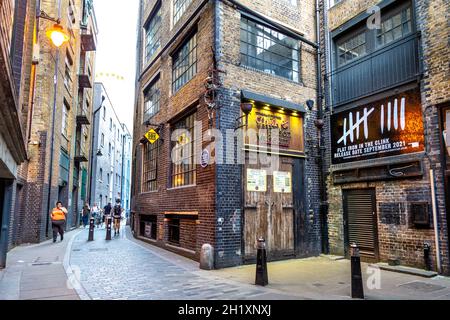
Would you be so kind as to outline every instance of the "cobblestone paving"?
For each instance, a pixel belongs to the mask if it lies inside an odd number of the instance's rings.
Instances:
[[[80,268],[80,281],[89,298],[96,300],[168,300],[177,299],[181,300],[236,299],[258,299],[258,295],[268,294],[268,289],[247,284],[232,283],[226,279],[198,274],[195,270],[190,270],[165,259],[155,252],[131,241],[123,233],[119,236],[110,241],[105,241],[105,230],[96,230],[94,242],[87,242],[88,234],[87,230],[78,235],[73,244],[70,261],[71,268]]]

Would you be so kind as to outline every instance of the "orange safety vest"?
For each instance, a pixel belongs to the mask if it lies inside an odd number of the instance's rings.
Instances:
[[[52,211],[51,217],[53,221],[59,221],[67,219],[65,214],[61,209],[55,208]]]

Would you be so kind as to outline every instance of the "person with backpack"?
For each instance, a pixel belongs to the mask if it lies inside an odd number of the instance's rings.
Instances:
[[[108,203],[103,209],[103,218],[102,222],[106,223],[105,224],[105,229],[107,226],[109,216],[110,217],[112,209],[111,203],[109,201]]]
[[[113,217],[114,235],[120,234],[120,224],[122,217],[122,212],[125,210],[121,207],[121,203],[120,199],[116,199],[116,204],[113,209]]]

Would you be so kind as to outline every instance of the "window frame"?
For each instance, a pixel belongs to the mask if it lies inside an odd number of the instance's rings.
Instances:
[[[198,45],[197,28],[195,28],[190,32],[188,33],[185,39],[179,47],[175,50],[171,56],[172,60],[172,94],[176,93],[188,83],[197,75],[198,71]],[[189,64],[184,70],[184,71],[180,68],[187,59]],[[194,44],[191,48],[189,46],[194,38],[195,39]],[[184,56],[181,54],[188,49],[189,52]],[[183,79],[186,74],[188,76]],[[192,73],[189,72],[192,70]]]
[[[167,239],[170,244],[180,245],[180,235],[181,219],[177,218],[171,218],[167,221],[168,233],[168,237]],[[174,233],[174,229],[176,230],[175,235],[176,233],[176,239],[173,238]]]
[[[141,193],[153,192],[158,191],[158,166],[160,153],[161,149],[161,144],[159,140],[152,144],[148,142],[142,146],[142,159],[141,182]],[[149,177],[152,176],[152,178]]]
[[[245,15],[241,15],[240,20],[240,65],[249,68],[257,70],[266,74],[282,78],[297,83],[301,83],[302,75],[302,43],[298,40],[280,31],[274,27],[251,18]],[[291,51],[289,56],[284,56],[274,50],[270,50],[275,44]],[[297,49],[292,46],[288,46],[288,43],[280,39],[281,35],[285,39],[297,44]],[[290,69],[283,65],[283,59],[291,64]],[[269,59],[259,58],[259,54],[269,55]],[[252,43],[250,37],[254,37],[256,42]],[[255,32],[251,31],[254,27],[258,28]],[[267,48],[265,48],[267,43],[272,44]],[[293,53],[296,53],[296,61]],[[290,77],[285,76],[286,72]],[[293,67],[297,63],[297,68]],[[276,60],[272,61],[275,56]],[[251,63],[252,59],[255,63]],[[268,30],[271,33],[268,35]]]
[[[190,131],[191,141],[187,156],[183,155],[185,148],[185,144],[177,146],[178,141],[170,141],[170,159],[171,163],[170,168],[170,185],[171,189],[195,186],[197,182],[197,166],[195,162],[195,151],[197,140],[196,142],[195,128],[195,124],[197,117],[197,113],[195,109],[194,111],[186,115],[171,125],[171,138],[175,131],[180,129],[184,129]],[[174,148],[181,150],[180,163],[175,163],[178,159],[178,155],[175,155],[176,159],[172,159],[172,155],[174,155]],[[182,182],[175,180],[182,177]],[[188,170],[184,170],[186,165],[188,166]],[[188,159],[189,163],[184,163]],[[189,128],[185,128],[188,124]],[[181,135],[177,137],[178,139]]]
[[[154,8],[149,16],[149,18],[146,22],[143,27],[144,34],[143,59],[145,65],[153,59],[151,59],[161,46],[161,26],[162,24],[161,1],[158,1]],[[149,33],[156,25],[157,29],[153,34],[153,35],[156,40],[151,47],[153,49],[148,51],[150,43],[148,41],[148,37]],[[157,17],[159,17],[159,23],[157,20],[157,24],[152,24]]]
[[[410,9],[410,18],[411,30],[406,34],[402,35],[402,37],[390,42],[386,44],[378,45],[378,29],[368,29],[366,23],[366,19],[362,19],[359,15],[354,18],[345,24],[349,27],[346,27],[343,31],[336,34],[331,31],[331,41],[333,50],[332,59],[332,70],[335,71],[341,68],[344,68],[353,63],[385,48],[395,44],[395,43],[404,39],[415,33],[417,29],[416,24],[416,18],[414,6],[412,1],[408,0],[399,4],[385,5],[380,4],[381,8],[381,22],[384,22],[397,14],[408,8]],[[366,36],[366,50],[365,54],[342,64],[339,64],[339,55],[338,44],[357,35],[362,32],[364,32]],[[364,16],[367,13],[363,13]]]
[[[181,19],[181,18],[193,2],[193,0],[173,0],[172,4],[173,16],[172,14],[173,23],[174,27]],[[177,10],[176,8],[176,4],[182,1],[183,1],[182,6],[181,4],[180,9]]]
[[[143,122],[147,121],[156,115],[160,111],[161,91],[161,85],[160,74],[158,73],[144,89],[143,92]],[[152,92],[150,100],[147,100],[148,93]],[[152,107],[147,107],[147,102],[152,102]],[[156,95],[157,95],[157,99],[151,99]],[[149,110],[153,110],[154,112],[148,113]]]

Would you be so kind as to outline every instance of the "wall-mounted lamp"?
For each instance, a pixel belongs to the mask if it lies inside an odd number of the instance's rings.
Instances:
[[[57,48],[58,46],[58,48],[66,42],[69,41],[70,37],[65,31],[63,27],[61,25],[61,20],[50,17],[48,14],[41,10],[38,16],[40,18],[55,22],[55,24],[50,28],[46,31],[46,35]]]
[[[307,99],[306,104],[310,112],[313,108],[314,106],[314,101],[312,100],[308,100]]]

